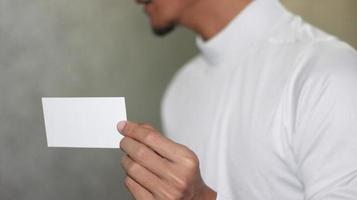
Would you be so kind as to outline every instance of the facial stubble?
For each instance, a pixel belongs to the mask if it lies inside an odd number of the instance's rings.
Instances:
[[[152,27],[152,30],[155,35],[158,36],[162,37],[165,36],[174,31],[177,25],[177,23],[171,23],[167,25],[162,27]]]

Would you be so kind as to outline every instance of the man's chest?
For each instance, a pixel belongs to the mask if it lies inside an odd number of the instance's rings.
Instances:
[[[250,155],[249,151],[256,152],[258,148],[269,146],[280,133],[282,124],[282,95],[284,87],[279,79],[275,79],[242,69],[236,70],[228,71],[217,73],[213,76],[199,75],[191,75],[187,76],[183,79],[177,79],[172,85],[163,102],[163,120],[168,136],[178,142],[188,146],[199,154],[207,153],[208,148],[212,149],[219,148],[219,140],[225,149],[229,149],[237,153]],[[237,151],[238,147],[242,149],[242,153]]]

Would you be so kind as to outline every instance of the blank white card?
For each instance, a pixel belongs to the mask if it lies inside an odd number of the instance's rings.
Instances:
[[[119,143],[122,137],[117,130],[116,126],[119,121],[124,121],[127,119],[125,103],[125,99],[122,97],[96,98],[42,98],[42,102],[47,140],[48,147],[66,147],[89,148],[119,148]]]

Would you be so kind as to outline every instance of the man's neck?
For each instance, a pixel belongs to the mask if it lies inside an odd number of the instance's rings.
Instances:
[[[238,14],[253,0],[197,0],[197,2],[191,7],[187,9],[185,14],[183,14],[184,18],[180,19],[180,24],[187,27],[191,29],[201,36],[204,40],[208,40],[213,37],[228,25],[237,14]]]

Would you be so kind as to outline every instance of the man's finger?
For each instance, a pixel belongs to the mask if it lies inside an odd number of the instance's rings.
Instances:
[[[167,176],[168,170],[168,165],[170,165],[170,162],[165,159],[161,157],[151,149],[149,148],[145,145],[129,137],[125,137],[121,140],[120,144],[120,148],[132,158],[133,160],[149,170],[161,178],[166,178]]]
[[[154,200],[154,198],[152,194],[139,184],[133,180],[133,179],[128,176],[125,179],[125,185],[136,200]]]
[[[139,164],[132,160],[129,156],[125,155],[122,160],[122,165],[124,169],[128,175],[129,176],[148,191],[153,194],[159,194],[163,187],[163,184],[159,178],[155,175]]]
[[[187,149],[182,145],[176,143],[162,136],[156,131],[148,129],[137,124],[132,122],[120,122],[118,125],[119,132],[125,136],[130,137],[146,145],[162,156],[172,161],[180,161],[185,154]]]

